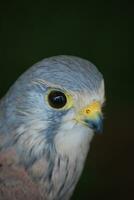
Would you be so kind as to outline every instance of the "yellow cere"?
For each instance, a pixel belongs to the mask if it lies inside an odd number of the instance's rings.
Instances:
[[[93,118],[97,116],[95,115],[101,112],[101,106],[99,102],[97,101],[94,102],[86,107],[80,111],[80,115],[81,115],[86,118],[92,117],[90,118]]]

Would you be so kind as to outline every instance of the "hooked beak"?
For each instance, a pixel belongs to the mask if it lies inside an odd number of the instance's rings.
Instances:
[[[99,132],[101,133],[103,129],[103,117],[101,111],[101,104],[98,102],[96,101],[94,102],[83,109],[81,110],[76,118],[76,120],[80,122],[94,130],[95,132]]]
[[[102,133],[103,129],[103,118],[102,114],[98,114],[100,113],[96,114],[96,118],[92,119],[86,119],[84,120],[87,125],[88,126],[92,129],[97,133]]]

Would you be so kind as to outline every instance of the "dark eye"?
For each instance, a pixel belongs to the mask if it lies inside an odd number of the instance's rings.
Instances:
[[[51,107],[59,109],[63,107],[64,107],[67,102],[67,99],[64,93],[60,91],[51,91],[48,96],[48,101]]]

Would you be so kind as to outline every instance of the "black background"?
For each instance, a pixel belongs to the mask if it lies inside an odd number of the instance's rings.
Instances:
[[[39,1],[18,1],[0,1],[0,96],[2,97],[17,78],[22,73],[30,66],[36,62],[46,57],[63,54],[76,55],[87,59],[95,63],[104,76],[106,88],[106,105],[104,109],[105,116],[104,131],[103,135],[96,135],[93,140],[84,171],[72,199],[74,200],[87,199],[97,200],[101,198],[110,200],[123,199],[133,199],[134,197],[134,144],[134,131],[133,127],[134,119],[134,87],[133,44],[133,13],[134,7],[132,3],[128,1],[90,1],[86,2],[82,1]]]

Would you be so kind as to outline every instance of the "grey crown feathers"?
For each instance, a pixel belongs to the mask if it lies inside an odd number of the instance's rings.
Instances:
[[[17,80],[0,102],[0,168],[2,168],[0,174],[1,179],[0,186],[0,198],[7,199],[5,195],[10,196],[10,199],[23,199],[62,200],[69,200],[81,174],[90,144],[92,138],[95,130],[99,130],[102,126],[102,112],[98,113],[98,104],[94,104],[90,110],[90,105],[97,101],[102,107],[104,100],[104,85],[103,76],[93,64],[87,60],[72,56],[55,56],[41,61],[34,65],[22,75]],[[85,114],[85,118],[79,113],[84,113],[83,109],[88,107],[92,116]],[[14,192],[12,183],[16,188],[18,184],[18,191],[21,195],[17,198],[17,194]],[[8,176],[5,177],[4,169]],[[95,111],[97,114],[97,118],[95,118]],[[27,182],[30,186],[26,187]],[[26,178],[26,182],[22,179]],[[29,187],[30,192],[27,191]],[[15,174],[17,178],[14,178]],[[19,186],[21,181],[21,186]]]

